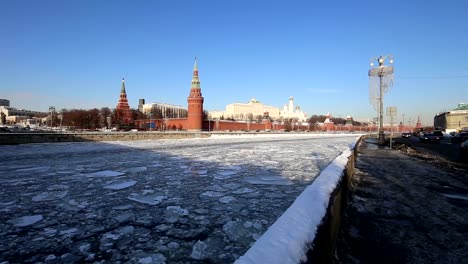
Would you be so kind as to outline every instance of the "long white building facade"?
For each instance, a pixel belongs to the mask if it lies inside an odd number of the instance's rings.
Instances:
[[[209,114],[210,118],[217,119],[224,119],[247,120],[257,119],[259,116],[263,116],[266,112],[273,120],[280,121],[287,119],[294,119],[301,122],[305,122],[307,119],[307,114],[303,112],[299,106],[294,106],[294,101],[293,97],[289,97],[289,103],[284,105],[283,110],[277,107],[266,105],[257,100],[258,99],[253,98],[247,103],[235,103],[226,105],[226,111],[210,111]]]
[[[147,116],[154,115],[153,118],[186,118],[187,116],[187,110],[186,108],[181,106],[163,103],[156,102],[156,103],[139,104],[139,110]]]

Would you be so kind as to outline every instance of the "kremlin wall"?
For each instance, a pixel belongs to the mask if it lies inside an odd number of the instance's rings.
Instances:
[[[261,120],[244,120],[240,121],[222,120],[217,116],[204,117],[203,105],[204,101],[202,94],[198,72],[197,60],[195,58],[191,88],[187,99],[188,105],[186,112],[186,117],[178,118],[168,118],[163,116],[162,118],[149,118],[133,120],[130,107],[128,103],[124,80],[122,80],[122,85],[119,100],[116,109],[117,116],[122,124],[133,125],[138,129],[144,130],[149,129],[159,130],[163,131],[167,130],[188,131],[194,132],[201,131],[305,131],[359,131],[368,132],[377,131],[377,126],[353,126],[352,119],[349,115],[346,119],[346,124],[337,126],[333,122],[330,113],[326,114],[326,119],[323,123],[309,124],[306,122],[306,114],[301,111],[299,105],[294,109],[293,102],[293,97],[289,98],[289,106],[285,106],[283,111],[276,112],[271,117],[269,112],[263,112],[263,116]],[[144,105],[144,99],[140,99],[139,110],[148,116],[152,106],[150,105]],[[394,126],[392,131],[410,131],[411,129],[400,124],[400,126]],[[276,118],[281,114],[292,119],[289,121],[271,121]],[[251,100],[248,104],[258,107],[259,102]],[[180,111],[181,106],[172,106],[176,111]],[[385,130],[389,131],[391,127],[387,126]],[[171,105],[165,105],[164,107],[171,107]]]

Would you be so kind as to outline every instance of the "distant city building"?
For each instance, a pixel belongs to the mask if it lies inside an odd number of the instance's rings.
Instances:
[[[143,113],[143,105],[145,105],[145,99],[139,99],[138,110]]]
[[[2,125],[9,124],[18,124],[20,123],[27,124],[27,120],[31,120],[38,117],[43,117],[47,115],[47,113],[46,112],[42,112],[29,110],[10,107],[10,101],[6,99],[0,99],[0,116],[4,116],[5,122],[4,124],[1,119],[0,117],[0,122]]]
[[[256,98],[252,98],[248,103],[235,103],[226,105],[226,111],[210,111],[209,114],[211,118],[216,119],[222,119],[249,120],[257,119],[259,117],[263,117],[266,112],[268,113],[269,117],[275,120],[291,119],[295,119],[301,122],[306,121],[307,115],[303,112],[301,110],[299,106],[294,107],[294,101],[293,97],[289,97],[289,105],[284,105],[283,110],[277,107],[266,105],[257,100]]]
[[[452,132],[464,130],[468,130],[468,106],[466,110],[454,110],[437,114],[434,118],[434,127],[439,128],[446,131],[447,133]],[[460,104],[456,109],[462,109],[467,106],[464,104]]]
[[[163,103],[157,102],[153,103],[150,103],[141,105],[141,110],[139,110],[147,116],[153,118],[186,118],[187,116],[187,110],[186,108],[181,106]]]
[[[4,106],[9,107],[10,105],[10,101],[6,99],[0,99],[0,106]]]
[[[468,110],[468,104],[464,103],[459,103],[457,108],[453,110]]]
[[[122,83],[120,95],[118,103],[116,109],[116,111],[118,122],[120,121],[123,124],[128,124],[132,123],[132,115],[129,104],[128,103],[126,91],[125,86],[125,81],[126,80],[122,79]]]

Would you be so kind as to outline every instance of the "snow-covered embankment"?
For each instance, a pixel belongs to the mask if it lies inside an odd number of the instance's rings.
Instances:
[[[284,264],[294,264],[306,262],[327,262],[332,256],[339,227],[343,204],[348,188],[349,180],[354,170],[355,148],[360,142],[360,138],[327,166],[310,186],[306,188],[288,209],[278,219],[255,243],[246,253],[237,260],[235,264],[273,263]]]

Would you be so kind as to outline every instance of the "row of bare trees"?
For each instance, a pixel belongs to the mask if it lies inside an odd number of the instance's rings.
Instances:
[[[116,109],[111,110],[109,107],[104,107],[100,109],[95,108],[91,109],[63,109],[58,113],[52,113],[52,126],[65,126],[74,128],[79,129],[88,129],[92,130],[100,128],[111,128],[109,127],[124,125],[123,119],[122,115],[118,113]],[[131,110],[132,120],[142,119],[144,115],[140,112],[136,110]]]
[[[107,107],[104,107],[100,109],[95,108],[91,109],[63,109],[59,112],[56,112],[51,115],[52,119],[52,126],[66,126],[78,129],[92,129],[90,130],[101,128],[120,127],[131,128],[132,124],[125,123],[125,115],[115,109],[111,109]],[[165,108],[156,106],[151,111],[149,115],[146,115],[137,110],[130,109],[132,120],[154,119],[171,118],[186,118],[188,114],[186,109]]]

